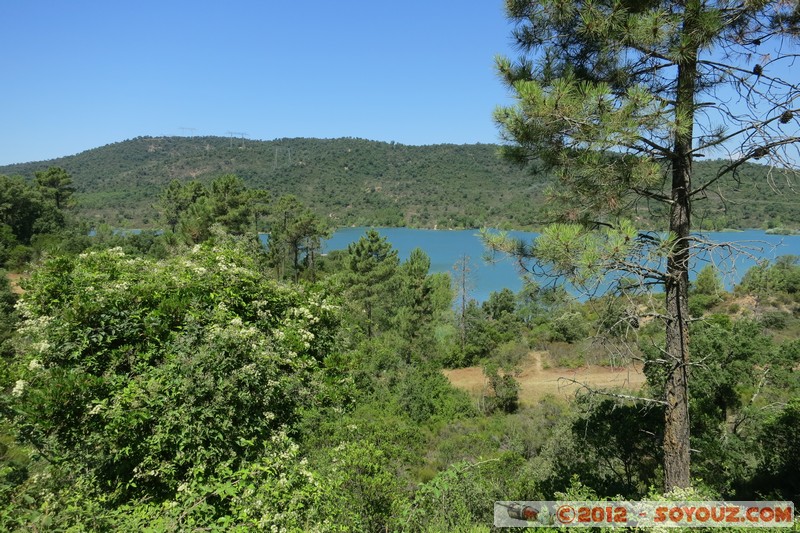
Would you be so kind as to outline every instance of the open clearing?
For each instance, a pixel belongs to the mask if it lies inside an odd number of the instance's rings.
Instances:
[[[566,398],[574,395],[583,382],[590,387],[608,389],[623,389],[627,391],[638,391],[646,380],[640,368],[634,366],[622,367],[585,366],[578,368],[543,368],[542,360],[547,358],[547,352],[530,352],[528,357],[520,366],[521,372],[515,376],[520,385],[520,403],[524,405],[532,405],[548,395]],[[453,385],[466,391],[473,397],[479,397],[488,385],[481,366],[443,371]]]

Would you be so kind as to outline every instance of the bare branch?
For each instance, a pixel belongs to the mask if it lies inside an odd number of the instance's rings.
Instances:
[[[598,395],[611,397],[629,401],[640,402],[659,405],[667,405],[667,401],[644,397],[613,392],[606,390],[591,388],[587,383],[570,378],[562,377],[559,380],[579,386],[579,390],[584,390],[591,395]]]

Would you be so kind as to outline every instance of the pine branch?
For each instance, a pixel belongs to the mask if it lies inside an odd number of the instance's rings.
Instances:
[[[706,190],[713,184],[726,175],[734,171],[743,164],[753,159],[758,159],[768,154],[774,148],[786,145],[800,142],[800,136],[781,139],[752,149],[747,153],[718,171],[717,175],[706,183],[690,192],[688,196],[692,197]]]

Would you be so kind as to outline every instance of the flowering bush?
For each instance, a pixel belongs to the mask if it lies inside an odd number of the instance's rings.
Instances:
[[[226,242],[196,247],[185,254],[160,261],[128,257],[119,248],[46,261],[31,277],[29,289],[17,305],[21,320],[16,343],[16,356],[7,390],[14,423],[23,438],[54,464],[71,465],[93,477],[116,504],[145,496],[156,501],[172,499],[180,487],[235,471],[263,455],[273,436],[291,432],[301,410],[327,399],[324,359],[331,352],[337,323],[336,311],[320,293],[268,279],[259,268],[255,258],[237,244]]]

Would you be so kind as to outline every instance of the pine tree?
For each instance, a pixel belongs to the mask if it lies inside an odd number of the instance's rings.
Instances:
[[[36,184],[42,192],[45,197],[53,200],[57,209],[62,209],[66,207],[74,191],[73,182],[71,177],[63,168],[57,167],[51,167],[44,171],[40,171],[35,173]]]
[[[157,208],[161,213],[163,221],[169,226],[170,230],[174,233],[182,217],[190,207],[202,197],[207,196],[207,191],[201,183],[195,180],[184,183],[174,178],[165,189],[163,189],[159,197]]]
[[[361,239],[347,248],[349,253],[347,283],[349,285],[348,294],[362,315],[363,329],[369,339],[373,338],[387,318],[388,312],[392,305],[395,280],[399,262],[397,250],[393,249],[390,243],[375,230],[371,228]]]
[[[395,320],[397,328],[404,340],[406,340],[414,350],[420,350],[425,348],[423,343],[431,337],[436,309],[433,300],[433,278],[429,275],[430,263],[430,258],[422,249],[416,248],[411,251],[408,259],[399,266],[400,283],[398,307],[395,313]],[[407,362],[410,362],[411,349],[407,353]]]
[[[287,263],[291,264],[293,280],[298,281],[302,262],[306,266],[312,280],[316,277],[316,259],[321,249],[322,239],[329,235],[329,231],[323,220],[302,204],[294,195],[286,195],[279,198],[271,216],[269,246],[267,257],[269,264],[275,268],[276,276],[284,277]]]
[[[664,397],[658,400],[665,408],[664,443],[665,488],[690,486],[688,287],[692,253],[698,243],[692,236],[692,204],[736,176],[743,162],[768,159],[779,171],[798,162],[798,85],[789,77],[796,54],[790,52],[800,29],[800,4],[794,1],[708,1],[602,0],[582,2],[571,0],[506,0],[508,15],[515,24],[514,37],[524,55],[519,62],[498,58],[498,70],[512,89],[518,103],[497,110],[495,117],[508,144],[505,155],[522,162],[537,161],[556,170],[560,180],[549,201],[568,224],[554,227],[535,245],[504,244],[522,258],[536,258],[584,282],[590,272],[603,273],[616,268],[639,275],[641,285],[659,284],[664,287],[667,375]],[[623,209],[662,205],[667,236],[637,232],[618,218]],[[692,161],[700,156],[721,156],[716,173],[703,180],[693,180]],[[637,266],[629,260],[637,253],[662,261],[663,268]],[[586,230],[604,228],[599,239]]]

